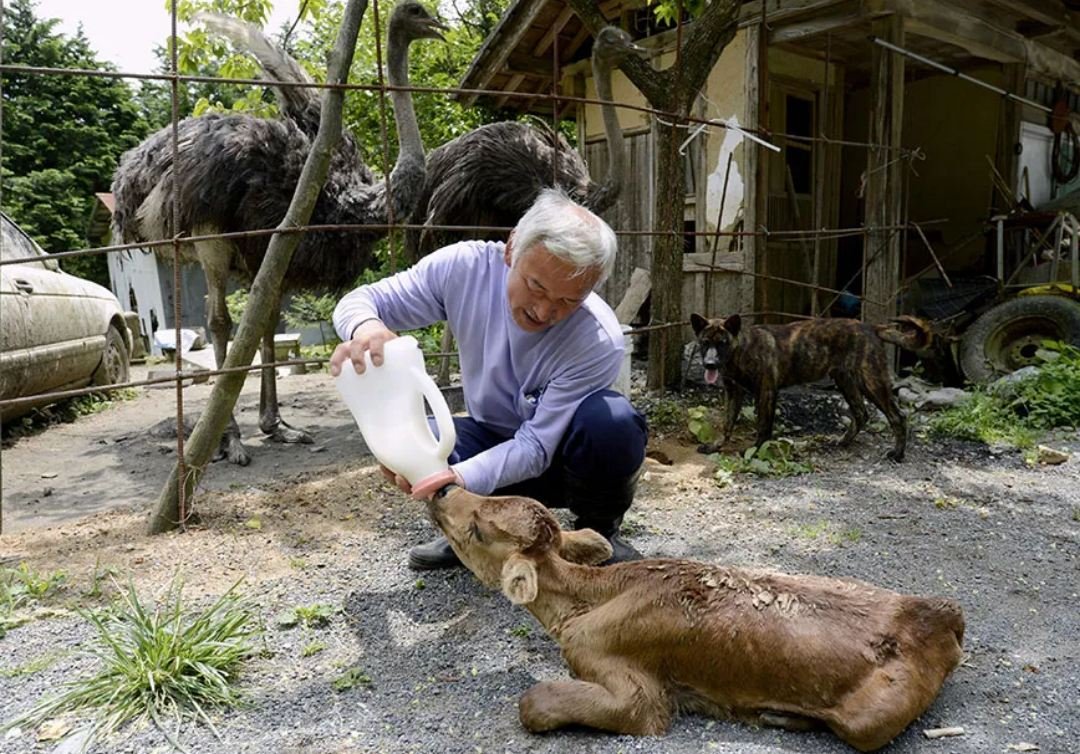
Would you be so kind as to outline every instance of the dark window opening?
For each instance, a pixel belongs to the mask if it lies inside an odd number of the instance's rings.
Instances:
[[[790,170],[795,193],[806,195],[812,192],[812,154],[810,150],[789,144],[784,151],[786,166]]]
[[[684,220],[684,226],[683,249],[683,254],[694,253],[696,250],[696,221],[692,220]]]
[[[813,104],[811,100],[789,95],[786,98],[786,119],[785,130],[789,135],[808,137],[812,136],[813,118]]]

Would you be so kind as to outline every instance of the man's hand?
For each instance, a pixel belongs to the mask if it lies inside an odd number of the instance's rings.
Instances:
[[[385,342],[399,337],[379,320],[371,319],[357,327],[351,340],[338,345],[331,357],[330,364],[331,375],[335,377],[340,374],[343,364],[347,361],[351,361],[357,374],[363,374],[366,368],[365,353],[370,351],[372,364],[380,367],[383,362],[383,350]]]

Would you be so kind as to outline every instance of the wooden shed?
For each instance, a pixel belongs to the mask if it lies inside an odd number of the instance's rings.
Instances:
[[[736,35],[723,52],[697,102],[695,116],[727,124],[687,128],[683,312],[755,312],[773,317],[843,312],[878,321],[903,307],[904,281],[928,267],[938,276],[933,255],[947,272],[958,276],[986,274],[990,239],[983,234],[992,212],[1008,209],[1012,200],[995,187],[995,169],[1009,188],[1036,205],[1077,187],[1056,179],[1049,165],[1054,137],[1044,108],[1060,103],[1080,131],[1080,0],[756,0],[742,3]],[[510,6],[474,60],[461,86],[491,93],[467,96],[552,119],[573,118],[593,176],[603,175],[607,157],[598,105],[551,99],[552,93],[595,100],[589,60],[591,36],[564,0],[518,0]],[[622,200],[607,218],[618,231],[648,230],[652,228],[655,114],[639,109],[619,109],[629,166]],[[650,51],[654,67],[672,65],[678,30],[659,24],[644,0],[607,0],[598,4],[608,21],[626,29]],[[635,267],[651,266],[651,238],[624,234],[617,269],[603,294],[617,303]],[[614,92],[619,104],[647,106],[638,91],[617,71]],[[747,139],[739,128],[752,130],[780,149],[775,151]],[[712,237],[715,231],[753,233]]]

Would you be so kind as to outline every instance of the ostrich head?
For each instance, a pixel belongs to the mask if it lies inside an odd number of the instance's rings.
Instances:
[[[393,46],[394,41],[399,42],[398,49],[403,49],[412,41],[422,39],[437,39],[446,41],[441,32],[447,30],[447,26],[436,19],[428,12],[424,6],[414,0],[404,0],[395,7],[391,15],[388,28],[389,46]]]
[[[648,51],[643,47],[634,43],[629,33],[622,29],[614,26],[605,26],[596,37],[593,50],[593,57],[597,65],[606,67],[608,71],[617,66],[624,60],[632,56],[644,58]]]

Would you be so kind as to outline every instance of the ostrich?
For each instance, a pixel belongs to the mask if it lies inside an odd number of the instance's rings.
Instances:
[[[433,150],[428,157],[425,186],[410,220],[413,225],[460,225],[509,227],[515,225],[543,188],[557,184],[577,201],[598,214],[612,206],[619,196],[624,175],[625,151],[612,94],[612,69],[630,55],[644,55],[645,49],[633,43],[628,32],[608,25],[597,35],[592,52],[592,66],[603,117],[609,160],[606,178],[598,183],[591,180],[583,157],[571,148],[563,136],[546,127],[511,121],[485,125],[456,138]],[[410,228],[406,235],[406,251],[413,259],[463,235],[440,230]]]
[[[122,157],[112,184],[117,208],[113,217],[114,237],[130,243],[171,237],[177,231],[197,236],[276,227],[287,210],[312,142],[312,110],[306,118],[271,120],[244,115],[210,115],[188,118],[178,123],[179,159],[174,171],[171,126],[161,129]],[[409,217],[424,181],[424,152],[410,94],[406,91],[391,91],[400,150],[390,178],[390,197],[385,180],[376,183],[350,136],[344,134],[332,157],[329,171],[309,224],[347,224],[386,225],[390,209],[394,218]],[[182,245],[183,259],[201,264],[208,286],[208,323],[219,368],[224,363],[232,322],[226,307],[225,292],[228,276],[234,273],[250,281],[258,270],[269,243],[269,236],[194,242]],[[304,234],[285,277],[289,288],[349,285],[372,261],[373,244],[387,232],[380,228],[360,233],[326,232]],[[438,30],[446,28],[414,0],[405,0],[393,10],[388,26],[387,59],[389,83],[408,87],[408,47],[414,39],[443,39]],[[260,396],[260,429],[276,442],[312,442],[309,434],[280,420],[274,369],[263,369]],[[232,416],[216,457],[246,466],[251,458],[242,444],[236,419]],[[261,352],[263,364],[274,361],[273,334],[276,328],[281,291],[272,321],[266,323]],[[179,224],[173,229],[172,208],[174,192],[179,206]],[[162,254],[170,254],[169,247],[157,247]]]

